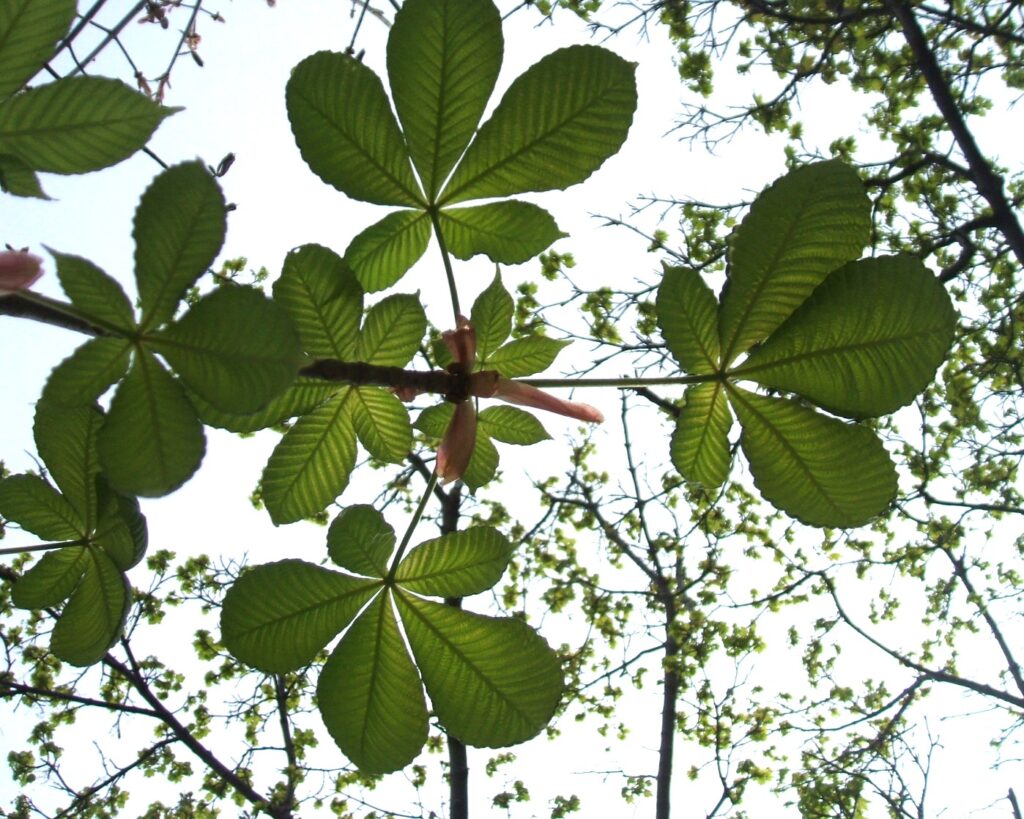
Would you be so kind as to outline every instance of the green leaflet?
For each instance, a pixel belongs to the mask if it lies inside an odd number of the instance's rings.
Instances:
[[[74,305],[84,318],[96,325],[124,333],[130,333],[135,326],[134,313],[132,306],[120,284],[91,262],[80,257],[60,253],[50,250],[57,264],[57,273],[62,287]]]
[[[826,417],[791,400],[763,397],[732,387],[729,395],[742,427],[741,445],[749,463],[756,486],[769,501],[792,516],[810,525],[849,527],[863,525],[882,511],[891,501],[897,489],[895,469],[881,442],[870,429]]]
[[[351,571],[368,576],[383,578],[387,573],[387,560],[394,550],[396,542],[394,530],[376,509],[368,505],[356,505],[345,508],[333,521],[328,531],[327,540],[329,555],[336,564]]]
[[[733,422],[724,385],[718,382],[711,382],[688,387],[685,394],[685,404],[680,413],[670,446],[672,462],[683,477],[688,481],[702,485],[707,492],[713,492],[726,480],[731,462],[731,454],[728,436]]]
[[[503,45],[499,13],[490,0],[412,0],[403,4],[388,39],[387,68],[395,103],[412,159],[430,201],[434,201],[441,186],[469,142],[493,90],[502,60]]]
[[[150,352],[137,351],[131,369],[118,387],[111,402],[109,413],[99,435],[99,453],[104,472],[118,490],[131,494],[145,496],[161,496],[182,485],[197,469],[205,451],[205,439],[201,425],[182,387]]]
[[[8,0],[0,5],[0,102],[21,89],[42,67],[53,54],[57,43],[67,31],[75,15],[76,0],[50,0],[46,3],[35,0]]]
[[[856,259],[867,241],[870,228],[870,205],[858,176],[849,166],[834,160],[804,166],[782,177],[759,195],[731,240],[727,284],[722,294],[719,317],[723,364],[728,364],[756,343],[762,341],[800,305],[830,272],[846,262]]]
[[[691,269],[666,266],[656,301],[657,317],[668,347],[683,369],[690,373],[699,374],[714,372],[720,365],[720,352],[717,303],[713,294],[698,272]]]
[[[110,386],[122,378],[129,366],[132,344],[128,339],[109,337],[99,337],[88,340],[70,356],[54,368],[49,377],[43,392],[42,400],[51,404],[73,407],[91,404],[107,391]]]
[[[157,177],[143,195],[135,216],[133,234],[136,244],[135,269],[142,312],[141,328],[153,328],[171,319],[185,292],[212,264],[222,246],[226,229],[226,206],[219,186],[200,162],[189,162],[169,168]]]
[[[473,451],[469,463],[461,479],[472,492],[490,482],[495,476],[499,462],[499,455],[488,433],[486,423],[481,423],[478,417]],[[421,412],[413,426],[430,437],[438,441],[442,439],[454,413],[454,404],[446,402],[426,408]]]
[[[338,746],[361,770],[367,773],[385,773],[401,769],[414,759],[425,743],[428,731],[428,715],[420,679],[405,646],[394,615],[390,594],[384,593],[374,601],[345,635],[323,668],[317,685],[317,702],[324,722]]]
[[[499,581],[505,570],[512,553],[511,544],[496,530],[490,527],[474,527],[422,543],[408,554],[399,567],[395,579],[405,589],[420,594],[441,597],[464,597],[479,593],[491,588]]]
[[[187,314],[151,339],[149,347],[160,353],[171,365],[188,388],[213,405],[229,413],[252,413],[266,405],[293,382],[301,356],[299,341],[287,312],[252,288],[236,286],[224,286],[210,293],[193,306]]]
[[[531,445],[551,438],[540,421],[530,413],[515,407],[514,406],[489,406],[478,413],[478,423],[489,437],[502,442],[515,445]]]
[[[291,559],[257,566],[241,574],[225,596],[221,616],[222,640],[229,651],[242,661],[269,673],[280,673],[295,670],[313,661],[316,656],[339,631],[343,629],[380,588],[380,581],[353,577],[298,560]]]
[[[17,157],[8,155],[0,155],[0,190],[18,196],[46,199],[51,198],[46,195],[36,174],[27,163]]]
[[[497,350],[486,360],[481,360],[481,367],[485,369],[495,369],[503,376],[509,378],[521,377],[541,372],[551,366],[560,351],[570,343],[569,341],[552,339],[544,336],[528,336],[512,340]]]
[[[310,412],[322,403],[337,391],[337,385],[311,378],[299,378],[283,392],[255,414],[238,414],[226,413],[210,404],[195,394],[190,394],[189,398],[203,423],[234,432],[243,433],[253,432],[279,424],[290,419]]]
[[[357,359],[380,365],[403,366],[408,363],[417,350],[426,330],[426,321],[423,309],[418,297],[413,295],[396,294],[380,301],[367,312],[357,351]]]
[[[320,178],[352,198],[384,205],[419,206],[423,199],[411,167],[402,136],[392,114],[381,81],[370,69],[349,55],[319,51],[303,60],[293,71],[286,88],[286,106],[296,142],[305,161]]]
[[[87,666],[98,662],[120,636],[131,601],[131,589],[125,576],[101,550],[90,550],[88,563],[80,583],[71,596],[53,630],[50,649],[59,657],[75,666]]]
[[[636,105],[634,66],[609,51],[593,46],[569,46],[545,57],[514,81],[488,121],[484,123],[438,199],[443,206],[472,199],[513,195],[524,192],[563,189],[584,180],[623,145]]]
[[[470,319],[475,332],[477,345],[477,357],[482,361],[487,361],[492,352],[498,349],[510,335],[514,310],[514,301],[502,283],[500,270],[496,269],[495,276],[491,283],[478,297],[473,304]]]
[[[354,389],[351,405],[351,416],[354,429],[361,443],[373,457],[391,463],[402,462],[412,449],[412,431],[408,412],[403,403],[392,393],[383,389],[371,387],[363,387]]]
[[[380,291],[396,283],[423,255],[428,245],[430,236],[430,223],[428,215],[421,211],[402,210],[389,214],[375,224],[365,229],[352,240],[345,252],[345,260],[367,292]]]
[[[796,392],[831,411],[849,417],[872,417],[889,413],[910,402],[931,380],[950,348],[957,317],[946,291],[935,277],[915,257],[899,256],[854,261],[833,273],[773,335],[730,374],[740,378],[749,378],[766,386]]]
[[[518,743],[535,736],[552,717],[560,699],[563,685],[560,666],[556,655],[528,625],[516,618],[490,618],[433,602],[399,591],[396,595],[396,602],[406,634],[438,719],[452,733],[467,744],[486,747],[501,747]]]
[[[284,262],[282,274],[273,285],[273,300],[286,308],[298,331],[303,348],[311,357],[345,360],[355,356],[359,328],[363,310],[363,292],[346,263],[332,251],[319,245],[305,245],[290,252]]]
[[[63,174],[76,174],[100,169],[117,163],[143,147],[160,122],[175,111],[163,107],[119,81],[100,77],[70,77],[17,94],[0,105],[0,154],[13,154],[34,170]]]
[[[52,633],[51,649],[59,658],[76,665],[88,665],[98,661],[119,636],[130,601],[129,586],[123,572],[141,561],[147,545],[146,524],[135,500],[113,493],[98,471],[98,434],[103,415],[97,406],[61,408],[40,400],[37,404],[34,431],[39,454],[60,492],[35,475],[16,475],[0,481],[0,514],[52,543],[52,548],[13,584],[12,603],[23,608],[55,607],[70,597]]]
[[[455,257],[465,261],[478,254],[484,254],[494,263],[517,264],[525,262],[542,252],[556,240],[567,235],[559,229],[554,219],[547,211],[533,204],[516,201],[507,201],[466,208],[450,208],[440,212],[440,223],[448,248]]]
[[[411,593],[464,596],[492,588],[504,572],[513,549],[506,539],[491,527],[478,527],[433,539],[413,549],[388,576],[388,557],[395,544],[395,533],[376,509],[359,504],[339,513],[328,533],[329,554],[336,563],[369,577],[358,578],[293,559],[262,565],[244,572],[225,596],[221,617],[223,643],[237,658],[272,674],[297,669],[311,662],[333,636],[349,627],[323,667],[317,689],[317,701],[324,721],[341,750],[366,773],[383,773],[404,767],[418,754],[428,736],[424,687],[445,729],[466,742],[498,746],[521,741],[537,733],[550,720],[564,686],[557,656],[535,632],[519,619],[483,617],[423,599]],[[417,659],[415,666],[405,648],[407,641]],[[402,617],[395,619],[395,604]]]

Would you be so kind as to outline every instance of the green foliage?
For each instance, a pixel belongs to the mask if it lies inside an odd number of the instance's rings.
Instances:
[[[96,663],[118,639],[131,602],[131,590],[124,573],[143,558],[147,544],[146,523],[135,500],[115,493],[99,471],[97,449],[103,414],[95,405],[66,410],[40,401],[36,410],[35,435],[38,452],[57,488],[39,476],[28,474],[9,476],[0,481],[0,515],[54,545],[47,553],[13,584],[12,602],[23,609],[53,608],[67,600],[51,636],[51,650],[59,658],[79,667]]]
[[[834,160],[795,170],[760,194],[731,240],[727,281],[719,303],[695,270],[668,267],[658,293],[657,312],[669,349],[683,368],[706,379],[689,387],[672,442],[672,460],[683,477],[712,491],[727,478],[729,459],[730,403],[744,430],[739,442],[750,462],[756,485],[773,504],[805,522],[821,526],[857,526],[880,514],[896,494],[895,470],[880,441],[869,431],[821,415],[793,401],[754,395],[733,385],[742,380],[792,392],[836,414],[850,418],[875,417],[906,405],[931,381],[952,340],[957,318],[945,290],[917,259],[901,256],[853,261],[865,242],[870,208],[854,171]],[[734,366],[735,357],[749,351],[747,358]]]
[[[172,320],[188,289],[212,264],[224,239],[225,207],[218,185],[200,164],[194,162],[176,166],[160,174],[143,196],[135,217],[136,270],[142,316],[138,321],[121,285],[89,261],[54,251],[59,277],[78,317],[105,334],[86,343],[54,370],[43,393],[47,401],[65,407],[89,405],[120,380],[99,435],[98,451],[105,475],[118,490],[137,495],[162,495],[180,486],[199,466],[205,447],[201,423],[189,393],[225,413],[252,413],[267,404],[293,381],[300,356],[293,328],[283,311],[254,290],[229,284],[199,300],[179,321]],[[179,377],[172,376],[155,354],[163,355]]]
[[[365,505],[345,509],[332,524],[328,537],[330,555],[337,564],[363,576],[351,575],[295,560],[262,565],[243,574],[225,597],[221,623],[224,643],[236,657],[265,671],[290,671],[311,662],[335,635],[348,627],[320,674],[317,700],[323,719],[339,747],[365,772],[395,771],[412,761],[426,740],[428,715],[423,695],[424,686],[440,723],[450,732],[469,744],[497,747],[521,742],[541,730],[553,713],[563,690],[558,659],[537,634],[519,619],[485,617],[431,601],[421,596],[462,597],[486,591],[498,582],[511,556],[511,545],[494,528],[474,527],[422,543],[402,559],[400,550],[388,572],[382,569],[395,544],[395,535],[378,511]]]
[[[140,149],[171,110],[163,107],[118,81],[96,77],[71,77],[24,91],[26,85],[43,67],[74,20],[76,0],[55,0],[43,3],[26,0],[3,0],[0,4],[0,188],[14,195],[46,198],[35,173],[78,174],[114,165]]]
[[[583,46],[564,49],[546,57],[513,82],[489,120],[476,130],[500,69],[503,47],[499,15],[490,0],[409,0],[396,15],[388,45],[388,74],[401,129],[391,110],[382,80],[350,55],[322,52],[305,59],[293,72],[286,95],[289,119],[303,158],[320,178],[355,199],[413,209],[391,214],[354,237],[344,257],[366,291],[380,290],[395,283],[427,249],[430,222],[453,254],[464,260],[481,253],[497,263],[520,263],[537,254],[562,235],[550,214],[534,205],[514,200],[461,209],[445,206],[474,199],[510,196],[521,192],[563,189],[584,180],[622,145],[637,103],[633,66],[602,48]]]

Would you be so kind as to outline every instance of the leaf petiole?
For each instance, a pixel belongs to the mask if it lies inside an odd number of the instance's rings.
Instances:
[[[393,585],[398,567],[401,562],[413,534],[425,509],[427,503],[437,484],[437,472],[432,472],[429,477],[420,501],[398,547],[393,558],[384,585]]]

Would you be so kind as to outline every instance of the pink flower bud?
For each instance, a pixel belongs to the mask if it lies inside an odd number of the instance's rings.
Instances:
[[[12,294],[29,288],[42,274],[42,259],[25,251],[6,250],[0,252],[0,296]]]
[[[590,405],[561,399],[532,386],[511,379],[499,378],[495,397],[510,403],[541,409],[591,423],[602,423],[604,419],[602,413]]]

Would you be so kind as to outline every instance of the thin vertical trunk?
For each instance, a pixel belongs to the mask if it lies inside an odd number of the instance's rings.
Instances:
[[[676,659],[679,649],[678,643],[671,633],[675,616],[675,607],[670,603],[666,607],[666,634],[663,675],[663,697],[658,770],[656,788],[656,819],[671,819],[671,782],[673,766],[674,741],[676,730],[677,702],[680,683],[680,677],[676,664]]]
[[[469,819],[468,796],[468,761],[467,748],[460,740],[449,734],[447,738],[449,761],[450,819]],[[457,532],[461,501],[461,484],[457,483],[445,496],[442,505],[441,535]],[[461,609],[462,602],[461,598],[446,598],[445,604]]]

